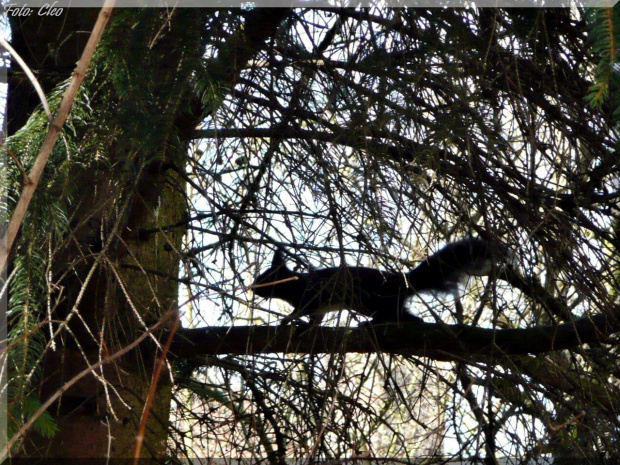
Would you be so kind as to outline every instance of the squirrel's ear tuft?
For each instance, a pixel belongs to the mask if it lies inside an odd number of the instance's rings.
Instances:
[[[284,264],[285,262],[284,251],[281,249],[277,249],[274,255],[272,262],[272,267],[278,267]]]

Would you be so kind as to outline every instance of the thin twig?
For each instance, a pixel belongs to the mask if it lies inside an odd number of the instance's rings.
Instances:
[[[4,38],[0,38],[0,45],[8,51],[21,67],[31,82],[37,93],[41,101],[41,103],[47,116],[49,121],[51,122],[53,118],[51,111],[44,92],[40,84],[31,70],[26,63],[20,56]]]
[[[55,401],[73,385],[85,376],[95,371],[100,367],[117,359],[124,355],[136,347],[167,321],[166,316],[164,318],[151,327],[134,341],[118,351],[94,364],[89,366],[66,383],[60,388],[44,403],[41,406],[17,432],[8,442],[5,448],[0,451],[0,457],[6,457],[9,451],[17,441],[48,408]]]
[[[164,366],[166,366],[166,359],[173,339],[179,324],[179,318],[178,311],[176,311],[174,325],[170,332],[165,345],[161,354],[157,359],[155,368],[144,408],[142,414],[141,421],[138,433],[136,437],[136,443],[134,451],[134,465],[138,464],[146,430],[146,426],[150,413],[157,386]]]
[[[28,176],[28,174],[23,166],[19,160],[14,153],[7,148],[5,144],[1,144],[5,149],[11,158],[13,159],[21,173],[23,178],[24,178],[24,185],[30,184],[30,180]]]

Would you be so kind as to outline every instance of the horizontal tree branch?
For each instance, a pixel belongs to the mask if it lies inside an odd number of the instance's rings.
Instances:
[[[264,353],[303,353],[307,354],[352,352],[359,353],[385,352],[394,354],[422,356],[445,361],[487,358],[491,356],[503,356],[545,353],[558,350],[575,348],[584,344],[604,342],[613,333],[620,332],[620,307],[613,311],[579,319],[569,323],[521,329],[489,329],[460,325],[421,323],[394,324],[358,327],[262,326],[211,327],[191,329],[179,329],[170,349],[170,356],[179,359],[208,355],[228,354],[237,355]]]

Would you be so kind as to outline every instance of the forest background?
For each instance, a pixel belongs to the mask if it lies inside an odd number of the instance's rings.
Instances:
[[[14,62],[8,71],[7,138],[3,145],[5,216],[12,217],[48,131],[60,132],[8,257],[2,292],[8,307],[8,438],[12,457],[151,457],[161,461],[189,457],[232,457],[279,463],[301,460],[457,458],[496,464],[503,459],[595,462],[619,455],[618,278],[618,46],[620,20],[617,9],[341,9],[114,9],[62,129],[51,124],[29,79]],[[256,298],[248,287],[282,247],[292,268],[362,265],[400,272],[408,270],[443,245],[468,235],[501,242],[514,252],[511,266],[497,266],[489,277],[468,279],[453,299],[427,295],[412,297],[409,309],[425,323],[360,327],[361,316],[340,312],[321,327],[276,326],[291,309],[280,303]],[[55,115],[101,11],[75,7],[58,18],[10,17],[12,46],[34,72]]]

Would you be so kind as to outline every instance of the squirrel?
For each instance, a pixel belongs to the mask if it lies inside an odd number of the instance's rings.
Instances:
[[[280,249],[275,252],[270,268],[258,276],[250,287],[256,295],[265,298],[277,298],[285,301],[294,307],[293,312],[284,318],[280,324],[286,324],[307,315],[312,324],[319,324],[327,312],[345,309],[351,310],[371,318],[371,324],[393,322],[422,322],[421,318],[407,312],[405,308],[406,300],[417,293],[433,292],[446,294],[456,292],[460,281],[467,276],[485,276],[490,274],[496,261],[502,256],[502,247],[493,247],[486,241],[474,238],[467,238],[449,244],[428,257],[412,270],[406,273],[392,272],[368,267],[348,266],[322,268],[303,273],[293,271],[286,266],[284,254]]]

